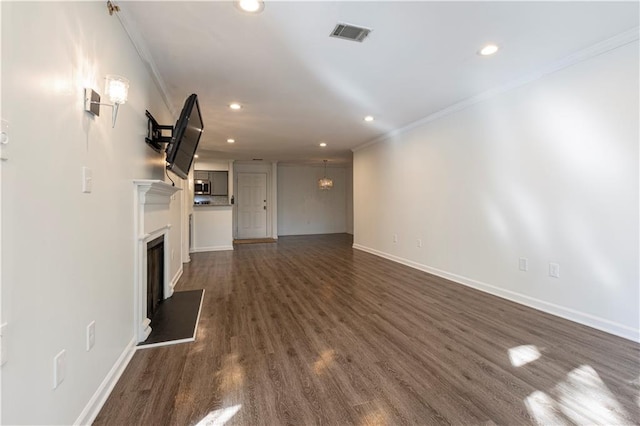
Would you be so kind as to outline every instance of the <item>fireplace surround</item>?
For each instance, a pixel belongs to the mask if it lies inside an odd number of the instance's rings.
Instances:
[[[159,180],[134,180],[134,236],[135,244],[134,315],[135,327],[134,331],[138,342],[145,341],[151,331],[149,314],[147,310],[147,248],[149,243],[161,237],[164,242],[163,257],[162,299],[166,299],[174,293],[170,283],[169,272],[171,246],[172,242],[169,237],[169,232],[171,228],[170,217],[170,204],[174,194],[181,189]],[[179,246],[180,242],[174,242]]]

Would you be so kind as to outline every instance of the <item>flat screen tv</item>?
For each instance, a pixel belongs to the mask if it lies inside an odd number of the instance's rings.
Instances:
[[[187,178],[204,127],[198,101],[196,94],[192,94],[186,100],[183,108],[174,128],[172,137],[166,148],[166,155],[167,168],[183,179]]]

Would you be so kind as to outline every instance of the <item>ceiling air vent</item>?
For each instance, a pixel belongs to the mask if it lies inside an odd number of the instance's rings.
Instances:
[[[336,26],[329,36],[339,38],[360,42],[361,42],[365,39],[372,30],[368,28],[354,26],[349,24],[340,23],[336,25]]]

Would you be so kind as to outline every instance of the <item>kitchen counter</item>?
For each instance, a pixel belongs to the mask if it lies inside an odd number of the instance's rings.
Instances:
[[[194,205],[193,213],[192,232],[192,244],[191,251],[196,252],[226,250],[233,250],[232,224],[233,214],[233,210],[230,204],[223,205],[219,204],[203,204],[201,205]]]
[[[194,208],[209,207],[231,207],[232,205],[228,203],[227,204],[223,204],[211,203],[209,204],[193,204]]]

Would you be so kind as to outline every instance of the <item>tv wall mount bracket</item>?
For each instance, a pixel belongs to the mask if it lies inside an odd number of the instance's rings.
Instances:
[[[148,118],[148,132],[145,138],[146,143],[158,152],[161,152],[162,144],[171,143],[173,136],[173,131],[174,127],[171,125],[160,125],[148,110],[146,110],[146,115]],[[169,131],[169,137],[164,132]]]

